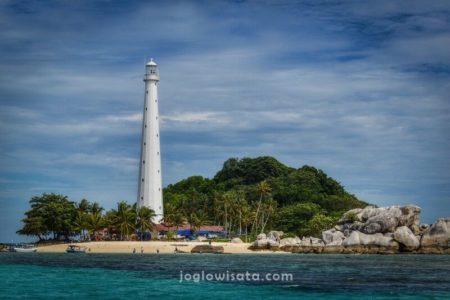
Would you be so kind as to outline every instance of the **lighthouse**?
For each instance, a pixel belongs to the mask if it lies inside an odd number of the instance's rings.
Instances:
[[[151,59],[146,65],[144,78],[145,90],[142,127],[141,150],[138,186],[138,195],[137,204],[139,207],[144,206],[153,209],[157,215],[152,221],[159,224],[163,217],[162,179],[161,170],[160,135],[159,129],[158,96],[158,90],[159,74],[157,64]]]

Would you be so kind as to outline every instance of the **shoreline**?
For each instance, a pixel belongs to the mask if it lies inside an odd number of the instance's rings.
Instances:
[[[286,246],[262,249],[251,249],[252,243],[232,243],[212,242],[211,246],[222,246],[224,250],[223,254],[305,254],[346,254],[357,255],[361,254],[390,255],[402,254],[423,255],[437,255],[441,254],[446,255],[450,255],[450,248],[433,247],[411,251],[397,251],[400,249],[392,249],[385,247],[372,246],[366,247],[318,246]],[[190,241],[188,242],[166,241],[92,241],[94,242],[66,243],[47,245],[37,245],[37,253],[65,253],[68,245],[84,246],[90,249],[89,253],[102,253],[133,254],[134,248],[136,254],[141,254],[141,246],[143,250],[142,254],[174,254],[176,249],[181,252],[177,254],[191,254],[191,250],[197,246],[205,246],[209,244],[205,242]]]
[[[93,242],[69,243],[46,245],[38,245],[37,250],[38,253],[64,253],[68,245],[84,246],[90,249],[90,253],[133,253],[133,249],[135,249],[137,254],[141,254],[141,246],[144,254],[155,254],[159,252],[161,254],[175,253],[175,249],[188,253],[196,246],[209,244],[206,242],[195,242],[191,241],[187,242],[165,241],[95,241]],[[251,244],[249,243],[230,243],[212,242],[211,246],[223,246],[225,254],[256,253],[288,253],[281,251],[269,251],[265,252],[259,251],[255,251],[248,249]]]

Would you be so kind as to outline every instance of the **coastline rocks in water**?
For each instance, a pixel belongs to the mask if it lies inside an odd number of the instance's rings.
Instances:
[[[250,247],[249,248],[253,250],[263,250],[265,249],[278,250],[280,245],[278,242],[268,239],[260,239],[255,241],[254,241]]]
[[[231,243],[238,244],[243,243],[243,242],[240,238],[236,237],[237,238],[233,238],[231,241]]]
[[[299,245],[301,241],[298,237],[296,238],[285,238],[280,240],[280,246],[290,246]]]
[[[435,223],[427,229],[424,232],[421,239],[421,247],[431,247],[436,246],[450,248],[450,217],[445,219],[440,219]]]
[[[301,244],[305,246],[322,246],[326,245],[324,243],[321,239],[313,237],[307,237],[303,239]]]
[[[267,239],[269,239],[273,241],[279,242],[283,234],[284,234],[283,231],[270,231],[267,235]]]
[[[203,245],[202,245],[198,245],[192,248],[191,253],[223,253],[224,251],[224,247],[222,246]]]
[[[343,233],[333,228],[334,229],[332,229],[325,231],[322,232],[322,238],[323,242],[327,245],[333,246],[337,246],[341,245],[345,237]]]
[[[394,239],[401,244],[404,245],[406,250],[415,250],[420,247],[420,242],[419,240],[410,229],[406,226],[401,226],[396,229],[394,233]]]
[[[347,212],[344,215],[338,222],[343,225],[344,230],[357,231],[363,232],[367,234],[394,232],[397,227],[402,226],[406,226],[411,228],[416,235],[419,229],[420,221],[419,219],[421,210],[419,207],[412,205],[407,205],[405,206],[394,206],[377,208],[375,207],[369,206],[363,209],[354,209]]]
[[[353,231],[342,243],[343,246],[357,246],[362,245],[367,246],[372,245],[384,247],[389,247],[398,248],[399,244],[395,241],[391,235],[384,235],[380,233],[374,234],[365,234],[361,232],[357,231]]]

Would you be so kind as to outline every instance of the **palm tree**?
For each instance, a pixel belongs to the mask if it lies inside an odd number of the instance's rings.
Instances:
[[[115,223],[116,217],[116,211],[114,210],[111,210],[107,211],[104,217],[104,225],[108,232],[109,238],[113,239],[112,238],[115,232],[117,232],[116,227],[116,221]]]
[[[86,213],[90,211],[92,205],[91,204],[88,200],[84,199],[82,199],[77,205],[77,210],[81,212]]]
[[[264,232],[264,230],[271,216],[274,212],[277,206],[277,202],[272,199],[269,199],[263,203],[263,208],[262,210],[263,212],[261,220],[262,222],[262,226],[261,231]]]
[[[72,230],[77,233],[79,233],[82,240],[84,240],[86,239],[85,232],[87,226],[86,225],[86,214],[81,211],[77,211],[74,219],[73,224]]]
[[[172,226],[174,225],[174,221],[176,213],[177,213],[176,208],[173,204],[169,203],[168,203],[164,205],[164,216],[163,220],[167,225]]]
[[[79,233],[81,238],[83,240],[87,239],[86,234],[87,226],[86,221],[88,213],[91,211],[92,205],[88,200],[84,199],[83,199],[77,204],[75,204],[76,208],[76,212],[73,229],[75,232]]]
[[[93,213],[101,212],[105,209],[102,207],[101,207],[99,203],[95,202],[91,205],[90,210],[90,212]]]
[[[97,231],[103,228],[104,228],[103,216],[100,211],[95,211],[97,212],[90,213],[87,215],[86,220],[87,229],[88,229],[91,236],[95,239]]]
[[[117,210],[114,210],[115,217],[114,222],[115,228],[119,231],[120,235],[120,239],[123,240],[125,236],[127,238],[134,231],[135,227],[135,213],[133,209],[124,201],[118,202]]]
[[[251,225],[254,219],[255,215],[255,213],[247,203],[246,205],[242,207],[241,212],[241,218],[242,226],[243,226],[245,230],[245,235],[246,241],[247,243],[248,235],[248,226]]]
[[[178,232],[179,227],[182,227],[185,223],[185,218],[181,212],[177,212],[174,214],[173,221],[173,226],[175,226]]]
[[[263,198],[271,192],[271,188],[269,184],[266,180],[263,180],[257,185],[257,189],[259,194],[259,199],[256,212],[255,217],[252,228],[256,235],[258,232],[258,216],[261,205]]]
[[[140,238],[142,241],[143,232],[147,230],[152,231],[153,229],[153,224],[154,226],[152,219],[157,216],[156,215],[154,210],[144,206],[142,206],[136,208],[136,228],[139,228],[140,232]]]
[[[209,223],[208,216],[203,212],[201,211],[196,212],[198,213],[193,213],[189,216],[188,221],[191,227],[191,230],[195,231],[199,230],[202,225],[210,224]]]

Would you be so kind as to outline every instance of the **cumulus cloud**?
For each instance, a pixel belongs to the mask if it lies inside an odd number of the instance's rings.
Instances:
[[[306,1],[218,2],[202,5],[195,3],[157,3],[129,2],[100,7],[97,2],[31,2],[25,6],[4,0],[0,5],[1,38],[4,46],[0,50],[0,207],[14,207],[16,215],[26,208],[28,198],[37,193],[57,191],[75,198],[93,198],[108,208],[121,199],[134,200],[143,102],[143,65],[146,57],[154,56],[160,67],[161,80],[159,90],[164,185],[193,174],[213,176],[226,158],[233,157],[271,155],[294,167],[309,164],[319,167],[340,181],[352,192],[369,202],[381,205],[414,202],[424,207],[424,217],[430,221],[448,210],[450,166],[448,133],[450,129],[449,96],[450,59],[449,7],[441,2],[424,3],[420,1],[335,2],[319,3]],[[0,239],[16,229],[0,233]]]

